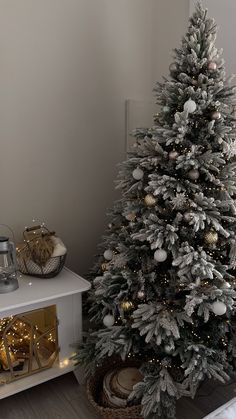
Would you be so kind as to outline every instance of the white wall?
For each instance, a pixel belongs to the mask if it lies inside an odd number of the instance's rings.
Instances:
[[[224,49],[223,56],[226,63],[226,68],[227,74],[236,74],[236,63],[235,44],[236,28],[235,24],[236,8],[236,4],[235,0],[203,0],[203,5],[207,7],[209,15],[215,19],[219,27],[217,39],[217,46]],[[195,0],[190,0],[190,12],[192,13],[194,9]]]
[[[10,224],[18,235],[25,225],[29,225],[33,217],[45,222],[63,237],[69,248],[69,266],[82,274],[91,266],[97,244],[104,229],[106,208],[111,206],[114,198],[113,181],[117,171],[116,164],[123,159],[125,143],[125,120],[124,103],[126,98],[143,99],[151,97],[154,81],[167,72],[170,59],[170,49],[177,45],[181,36],[184,32],[188,13],[188,0],[178,0],[178,5],[171,0],[0,0],[0,187],[1,199],[0,222]]]

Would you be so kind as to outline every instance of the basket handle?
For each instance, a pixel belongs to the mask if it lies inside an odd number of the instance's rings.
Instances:
[[[36,225],[38,226],[29,227],[25,228],[25,231],[28,232],[34,231],[42,228],[41,225]]]
[[[37,226],[27,227],[26,227],[23,233],[23,236],[26,241],[28,238],[27,233],[29,233],[33,231],[41,230],[42,237],[45,236],[50,235],[48,236],[55,235],[55,232],[51,232],[45,225],[35,225]],[[42,231],[43,229],[44,231],[44,232]]]

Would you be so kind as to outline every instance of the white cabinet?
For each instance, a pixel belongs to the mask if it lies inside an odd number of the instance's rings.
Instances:
[[[64,268],[60,274],[54,278],[48,279],[40,279],[28,276],[20,276],[19,281],[19,289],[11,293],[0,295],[0,318],[3,318],[50,306],[55,305],[58,321],[58,341],[60,350],[58,358],[52,367],[34,374],[0,386],[0,399],[6,397],[23,390],[73,370],[74,369],[73,362],[69,359],[75,351],[73,345],[80,341],[82,336],[82,292],[87,291],[90,287],[90,283],[68,269]]]

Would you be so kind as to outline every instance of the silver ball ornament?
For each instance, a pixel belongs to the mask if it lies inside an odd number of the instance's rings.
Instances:
[[[167,252],[163,249],[159,249],[155,251],[154,255],[154,259],[158,262],[164,262],[167,258]]]
[[[133,178],[136,180],[141,180],[143,178],[144,174],[143,170],[139,168],[136,168],[132,173]]]
[[[188,222],[192,221],[193,217],[194,216],[192,212],[186,211],[183,215],[184,220],[187,222]]]
[[[219,301],[215,301],[212,305],[212,311],[213,311],[215,315],[220,316],[225,314],[227,309],[226,305],[223,302]]]
[[[208,70],[213,71],[215,71],[217,68],[217,64],[214,62],[209,62],[208,65]]]
[[[107,249],[104,253],[103,255],[105,259],[109,261],[112,260],[113,256],[113,253],[111,249]]]
[[[132,212],[130,213],[125,216],[126,220],[131,221],[131,222],[135,220],[136,218],[136,213],[134,212]]]
[[[194,113],[196,110],[197,106],[195,102],[191,99],[189,99],[189,100],[185,102],[184,106],[184,110],[188,112],[189,113]]]
[[[214,111],[213,113],[212,111],[211,118],[213,120],[217,120],[221,119],[221,113],[218,111]]]
[[[179,154],[177,151],[173,150],[174,151],[169,152],[168,156],[169,158],[169,160],[176,160],[178,158]]]
[[[200,174],[198,170],[197,169],[193,169],[189,171],[188,174],[189,179],[193,180],[197,180],[199,178]]]
[[[109,314],[107,314],[103,319],[103,324],[107,327],[112,327],[114,325],[115,321],[115,319],[113,315]]]
[[[145,298],[145,294],[144,290],[139,290],[137,294],[137,298],[140,300],[143,300]]]

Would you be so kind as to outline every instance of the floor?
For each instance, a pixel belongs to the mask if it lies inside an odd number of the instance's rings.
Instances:
[[[40,385],[6,399],[0,401],[0,419],[99,419],[87,400],[84,387],[78,385],[77,381],[72,372],[63,376],[46,383]],[[236,379],[234,381],[224,386],[220,384],[208,383],[204,384],[199,391],[198,397],[193,401],[190,399],[183,399],[178,402],[178,419],[201,419],[207,414],[226,402],[236,395]]]

